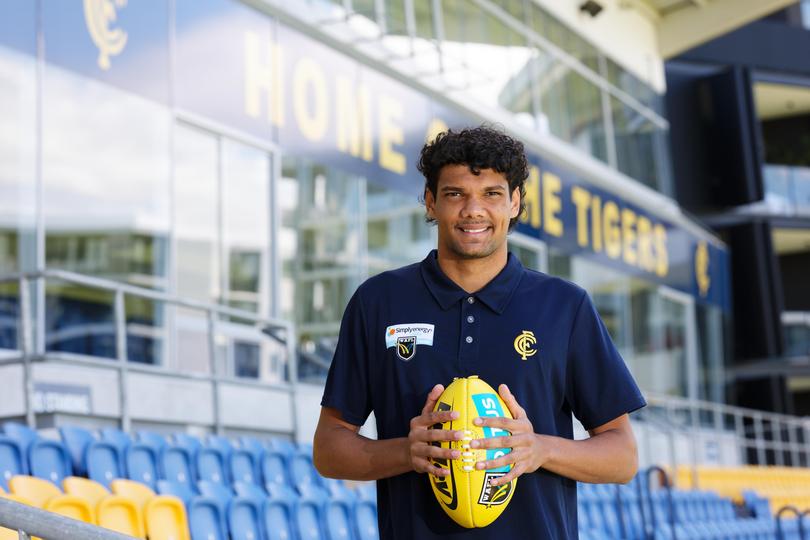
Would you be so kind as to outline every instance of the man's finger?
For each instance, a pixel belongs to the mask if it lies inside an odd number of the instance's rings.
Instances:
[[[499,394],[504,401],[511,413],[513,418],[520,419],[527,417],[525,411],[518,403],[516,399],[506,384],[501,384],[499,387]]]
[[[422,415],[423,415],[432,411],[441,394],[444,390],[443,385],[437,383],[431,390],[428,395],[424,406],[422,410]]]
[[[482,426],[493,427],[507,430],[511,433],[519,433],[524,432],[527,425],[526,421],[521,419],[520,420],[501,417],[479,417],[474,419],[473,423],[477,426]]]
[[[455,449],[443,448],[437,446],[427,445],[414,445],[411,451],[411,455],[415,457],[448,460],[453,460],[461,458],[461,452]]]
[[[471,440],[471,448],[478,449],[489,449],[508,448],[512,448],[517,445],[520,446],[520,440],[510,436],[503,437],[496,437]]]
[[[414,441],[430,443],[430,442],[457,441],[463,439],[463,431],[432,429],[430,430],[426,430],[416,431],[411,434],[411,440]]]
[[[490,485],[495,486],[506,484],[524,473],[526,469],[522,464],[518,464],[511,469],[508,473],[500,477],[495,478],[491,480]]]
[[[513,451],[494,460],[478,461],[475,465],[476,469],[481,470],[497,469],[517,462],[521,452]]]

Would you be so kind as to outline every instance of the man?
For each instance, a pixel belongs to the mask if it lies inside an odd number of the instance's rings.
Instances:
[[[636,447],[627,414],[646,403],[611,341],[586,292],[569,282],[526,269],[507,250],[507,234],[521,213],[528,168],[522,144],[497,130],[482,127],[443,133],[422,149],[418,168],[426,177],[424,196],[427,219],[438,226],[438,247],[423,262],[374,276],[359,287],[344,313],[337,349],[328,376],[314,442],[314,463],[323,476],[359,480],[377,480],[380,533],[382,540],[443,538],[486,539],[522,538],[541,539],[577,538],[576,482],[628,482],[637,470]],[[431,458],[458,459],[458,451],[434,446],[430,442],[461,439],[461,432],[429,429],[431,425],[455,419],[456,412],[431,412],[439,396],[454,377],[475,375],[497,388],[515,419],[481,419],[478,424],[506,429],[512,436],[472,442],[474,448],[512,448],[511,452],[496,460],[475,464],[481,470],[513,465],[511,472],[492,483],[504,483],[521,476],[512,499],[502,516],[483,529],[465,529],[450,520],[434,497],[425,473],[447,477],[450,471],[433,465]],[[376,416],[378,440],[364,438],[357,432],[372,410]],[[572,412],[592,435],[584,441],[573,441]]]

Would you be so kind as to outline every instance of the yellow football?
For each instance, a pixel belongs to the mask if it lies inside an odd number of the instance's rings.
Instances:
[[[434,459],[433,464],[451,471],[448,477],[429,476],[432,489],[437,500],[446,513],[460,525],[467,528],[484,527],[492,523],[504,510],[510,501],[516,487],[517,479],[500,486],[490,486],[491,480],[504,475],[511,469],[511,465],[495,469],[479,470],[475,468],[475,462],[495,459],[510,452],[512,449],[470,449],[470,440],[511,435],[508,431],[496,428],[475,426],[472,421],[477,417],[501,417],[512,418],[510,411],[494,389],[476,376],[457,378],[446,388],[437,401],[434,411],[459,411],[459,418],[451,422],[433,425],[433,429],[462,430],[466,436],[460,441],[432,443],[440,447],[459,449],[461,457],[455,460]]]

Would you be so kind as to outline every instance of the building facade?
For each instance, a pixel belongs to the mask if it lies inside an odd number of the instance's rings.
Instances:
[[[0,274],[57,268],[295,322],[302,380],[322,382],[346,303],[359,283],[378,272],[422,259],[435,243],[435,231],[424,222],[423,180],[414,166],[422,143],[443,129],[493,123],[525,141],[531,166],[525,212],[509,244],[526,266],[573,280],[588,289],[625,360],[645,392],[724,402],[725,325],[729,319],[729,252],[724,243],[683,212],[675,201],[668,124],[663,112],[664,72],[653,25],[633,10],[612,4],[601,20],[580,13],[581,23],[611,26],[592,40],[573,30],[577,10],[559,12],[535,1],[435,0],[244,2],[235,0],[17,1],[0,4]],[[271,383],[282,380],[270,337],[233,317],[220,320],[214,347],[204,337],[207,321],[201,313],[142,298],[126,300],[126,350],[129,361],[187,373],[209,374],[212,361],[221,362],[230,377]],[[40,313],[34,336],[43,351],[103,359],[116,357],[113,294],[82,285],[49,280],[31,292]],[[11,358],[19,347],[19,285],[0,283],[0,351]]]

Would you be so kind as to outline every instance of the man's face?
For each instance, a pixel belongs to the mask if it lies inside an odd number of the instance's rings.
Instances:
[[[503,174],[490,169],[482,169],[479,175],[474,175],[466,165],[448,165],[443,167],[438,178],[436,196],[426,189],[425,202],[428,216],[437,221],[439,250],[463,259],[484,258],[506,248],[506,240],[510,220],[518,215],[520,204],[519,188],[510,195],[508,182]]]

